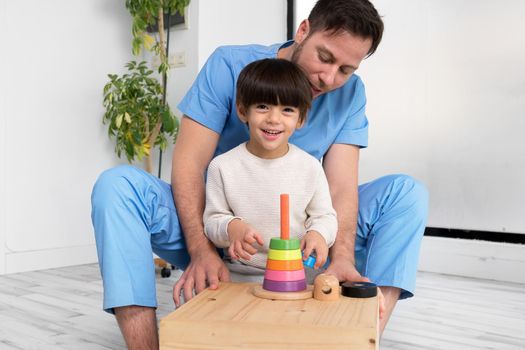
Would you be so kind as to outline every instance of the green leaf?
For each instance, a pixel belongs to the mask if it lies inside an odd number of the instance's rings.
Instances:
[[[105,111],[102,122],[107,125],[108,136],[115,139],[115,151],[119,157],[124,153],[129,162],[140,158],[152,151],[149,147],[154,145],[143,145],[143,141],[148,139],[149,133],[160,120],[163,126],[156,140],[152,140],[155,145],[163,149],[168,145],[167,137],[171,136],[175,140],[179,124],[178,120],[172,113],[168,105],[162,102],[163,87],[158,80],[169,71],[169,66],[167,62],[162,62],[158,70],[161,76],[160,78],[148,66],[147,62],[130,61],[126,65],[127,73],[122,75],[108,74],[109,81],[103,86],[103,104]],[[131,44],[133,55],[139,55],[146,42],[158,56],[162,48],[158,40],[145,32],[147,26],[155,24],[158,16],[158,9],[162,6],[164,12],[173,14],[177,12],[183,13],[184,9],[190,2],[189,0],[126,0],[125,5],[132,17],[131,31],[133,35]],[[149,130],[145,130],[147,124]]]
[[[115,124],[117,128],[121,128],[120,127],[122,123],[123,115],[121,114],[119,115],[118,115],[116,119]]]
[[[169,65],[167,63],[163,62],[159,65],[159,66],[158,70],[159,74],[165,74],[167,73],[169,69]]]
[[[135,155],[135,153],[133,145],[130,141],[126,140],[124,142],[126,154],[127,154],[128,160],[133,160]]]
[[[169,110],[170,109],[166,109],[162,114],[162,123],[164,131],[168,133],[172,133],[175,127],[175,124],[174,119]]]

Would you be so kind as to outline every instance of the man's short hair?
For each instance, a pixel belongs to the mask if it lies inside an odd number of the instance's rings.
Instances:
[[[377,11],[371,2],[367,0],[318,0],[310,13],[308,19],[310,27],[310,34],[319,31],[327,31],[335,34],[342,31],[346,31],[363,38],[372,38],[372,44],[370,49],[367,54],[367,57],[373,54],[376,50],[381,40],[384,27],[383,22]]]
[[[311,87],[308,78],[301,68],[296,64],[290,61],[283,59],[269,59],[269,58],[252,62],[245,67],[239,75],[237,83],[236,102],[243,113],[247,111],[250,106],[261,103],[275,105],[282,105],[291,106],[299,109],[300,114],[299,121],[302,122],[306,119],[307,112],[311,105],[312,97]]]

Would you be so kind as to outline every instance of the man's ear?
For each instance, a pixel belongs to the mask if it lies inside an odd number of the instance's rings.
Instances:
[[[300,23],[295,36],[294,41],[299,44],[303,42],[306,37],[308,36],[310,29],[309,22],[307,18]]]
[[[239,118],[243,123],[247,123],[246,112],[244,107],[238,104],[236,106],[237,114]]]

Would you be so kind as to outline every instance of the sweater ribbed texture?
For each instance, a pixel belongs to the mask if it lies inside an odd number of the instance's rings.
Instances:
[[[288,192],[290,199],[290,236],[301,238],[310,230],[318,231],[325,239],[329,247],[334,244],[337,231],[337,221],[330,197],[328,183],[321,164],[312,156],[290,143],[287,155],[274,159],[263,159],[251,154],[244,143],[229,151],[214,158],[208,168],[206,191],[206,205],[204,216],[205,235],[218,247],[223,248],[230,246],[227,230],[229,222],[235,218],[240,218],[260,233],[264,241],[264,247],[255,246],[260,250],[249,260],[240,260],[244,264],[261,269],[265,269],[269,242],[272,237],[280,237],[280,194]]]

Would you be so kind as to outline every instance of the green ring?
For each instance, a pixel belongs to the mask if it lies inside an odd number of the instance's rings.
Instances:
[[[278,238],[271,238],[269,249],[282,250],[293,250],[300,249],[300,240],[296,238],[290,238],[292,239],[285,240]]]

